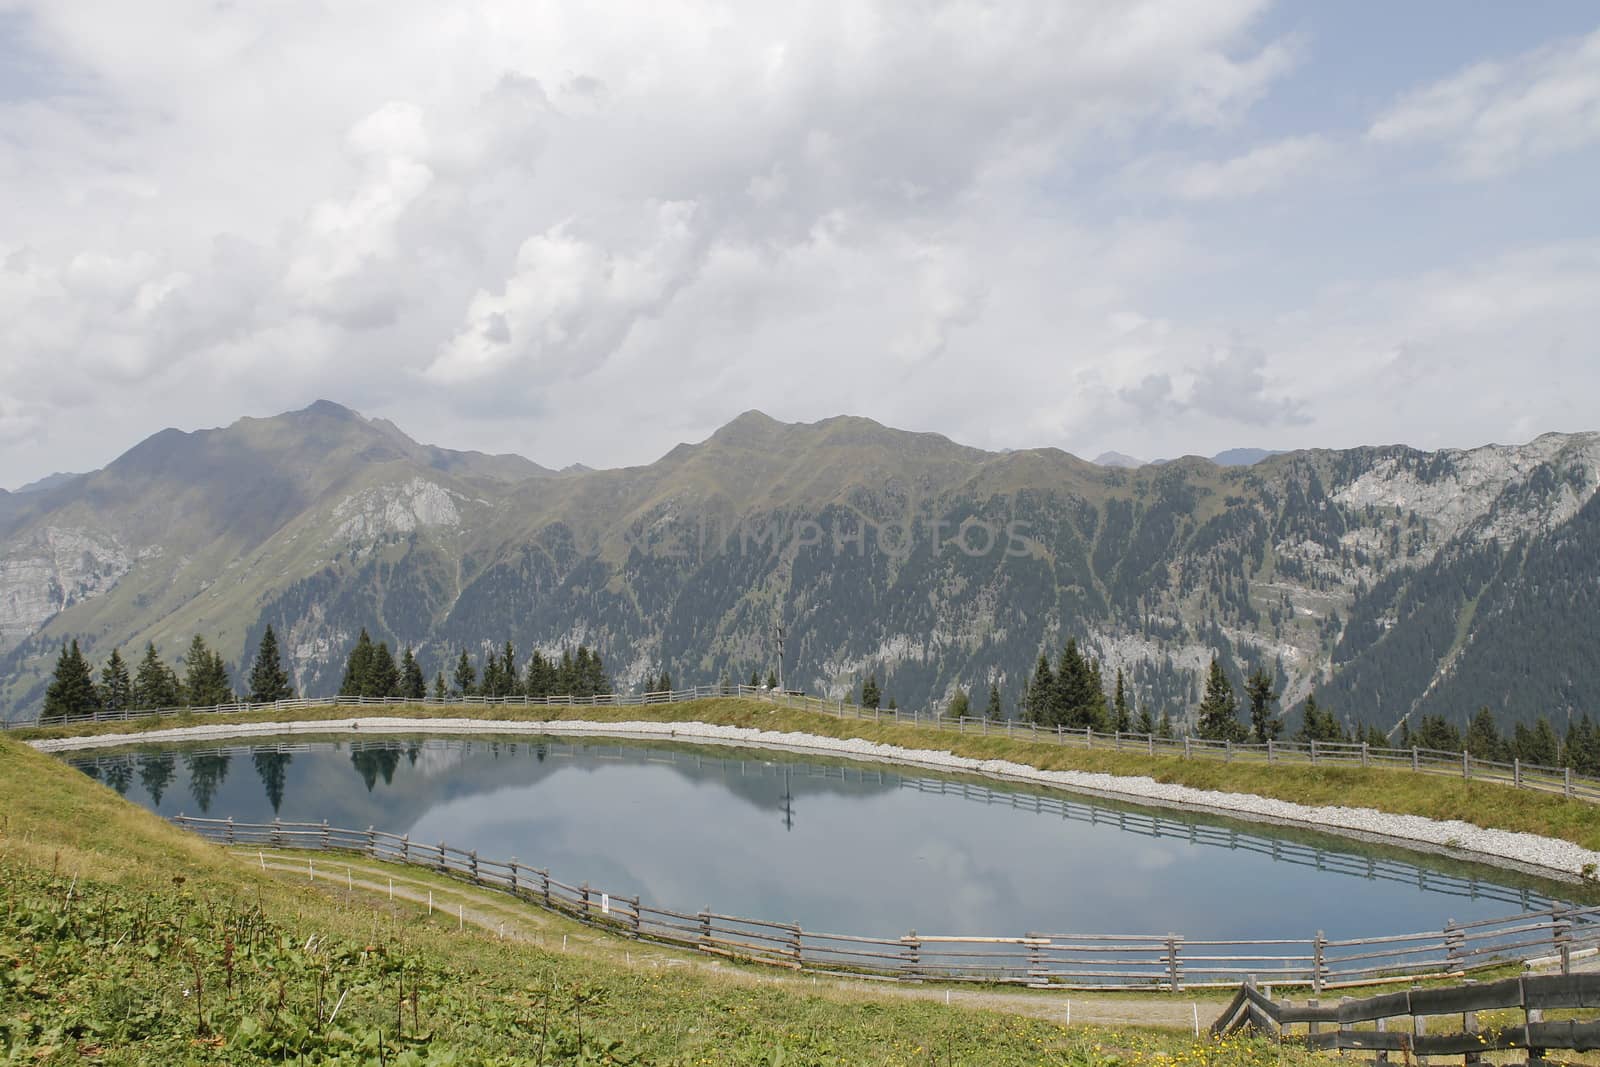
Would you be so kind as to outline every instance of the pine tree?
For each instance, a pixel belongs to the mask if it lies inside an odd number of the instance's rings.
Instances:
[[[1344,733],[1333,711],[1321,708],[1314,693],[1307,696],[1303,711],[1302,726],[1295,736],[1295,740],[1300,743],[1319,742],[1339,742],[1345,740]]]
[[[132,706],[132,683],[128,669],[117,648],[113,649],[101,672],[100,697],[102,706],[108,711],[120,712],[127,710]]]
[[[1273,678],[1259,668],[1246,679],[1245,691],[1250,707],[1251,732],[1256,743],[1263,744],[1276,738],[1284,726],[1281,719],[1273,713],[1272,708],[1278,697],[1273,685]]]
[[[233,695],[225,664],[219,655],[210,649],[202,636],[196,634],[182,661],[186,669],[183,686],[183,700],[189,707],[205,707],[232,703]]]
[[[442,669],[436,673],[433,688],[432,699],[434,703],[442,704],[446,702],[448,698],[448,689]]]
[[[270,622],[266,627],[259,645],[255,660],[248,678],[250,703],[269,703],[279,700],[293,699],[293,691],[287,674],[283,668],[277,639]]]
[[[989,691],[988,700],[985,710],[985,717],[994,721],[1000,721],[1003,717],[1003,710],[1001,696],[997,681],[992,681]]]
[[[94,686],[88,663],[81,653],[77,640],[63,642],[51,682],[47,688],[41,722],[60,721],[69,716],[90,713],[99,708],[99,699]]]
[[[1600,774],[1600,730],[1586,712],[1569,726],[1566,741],[1563,747],[1563,763],[1581,774],[1592,775]]]
[[[525,688],[529,698],[545,698],[554,694],[556,683],[556,665],[539,651],[535,649],[530,660]]]
[[[454,673],[453,682],[453,692],[455,696],[460,697],[475,695],[476,691],[476,671],[466,650],[461,650]]]
[[[778,680],[775,670],[770,669],[766,681],[766,687],[771,690],[776,690],[778,687]]]
[[[1434,715],[1424,715],[1416,735],[1415,741],[1416,747],[1438,751],[1460,753],[1463,749],[1463,742],[1460,732],[1455,725],[1443,717]]]
[[[147,642],[147,647],[135,675],[132,698],[134,707],[141,710],[153,710],[176,707],[180,703],[179,684],[175,672],[161,660],[153,642]]]
[[[584,687],[588,696],[601,696],[610,695],[613,691],[611,680],[604,667],[601,655],[597,649],[590,653],[587,670],[585,675]]]
[[[373,659],[375,650],[367,630],[363,627],[360,632],[355,646],[349,655],[346,668],[337,695],[348,697],[357,697],[370,694]]]
[[[970,714],[970,703],[968,693],[958,686],[947,706],[946,716],[950,718],[959,719]]]
[[[501,661],[500,697],[522,696],[524,690],[520,673],[518,667],[513,643],[508,640],[504,646]]]
[[[1135,732],[1146,735],[1154,735],[1156,725],[1148,704],[1141,704],[1135,724]]]
[[[887,707],[888,710],[893,711],[897,710],[898,705],[894,697],[891,695],[888,700]]]
[[[659,679],[657,681],[658,691],[671,693],[673,683],[667,671],[663,669]]]
[[[1129,705],[1123,670],[1119,667],[1116,674],[1114,697],[1114,729],[1118,732],[1129,732],[1132,727],[1132,717]]]
[[[373,651],[368,686],[363,692],[363,696],[382,698],[400,696],[400,676],[398,667],[386,642],[380,642]]]
[[[1559,758],[1559,742],[1546,716],[1539,716],[1531,729],[1520,723],[1516,725],[1513,747],[1516,757],[1524,763],[1545,767],[1557,766]]]
[[[1465,740],[1466,750],[1476,758],[1486,760],[1500,760],[1505,758],[1506,745],[1501,735],[1492,712],[1487,706],[1482,706],[1469,723]]]
[[[400,667],[400,695],[408,700],[421,701],[425,699],[427,694],[427,685],[425,676],[420,665],[417,661],[412,648],[408,645],[403,654]]]
[[[1248,736],[1248,732],[1238,717],[1237,701],[1232,688],[1218,660],[1214,656],[1209,670],[1204,697],[1199,709],[1198,734],[1202,739],[1224,741],[1244,741]]]
[[[761,685],[761,681],[758,669],[753,669],[752,672],[749,683],[749,688],[759,688]]]
[[[861,693],[861,707],[876,709],[880,706],[881,696],[875,674],[871,674],[867,680],[863,682]]]
[[[1041,651],[1037,662],[1034,674],[1025,691],[1023,709],[1024,718],[1039,725],[1053,727],[1058,724],[1054,713],[1056,683],[1047,656]]]

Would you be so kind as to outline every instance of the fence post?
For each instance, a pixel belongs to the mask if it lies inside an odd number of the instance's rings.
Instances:
[[[582,912],[582,918],[586,920],[589,917],[591,908],[591,892],[589,884],[586,881],[580,884],[580,893]]]
[[[1147,734],[1148,752],[1149,756],[1153,757],[1156,753],[1155,740],[1154,734]]]
[[[321,833],[320,848],[326,851],[329,847],[330,835],[328,821],[324,819],[321,825]]]
[[[640,912],[641,904],[641,898],[637,893],[631,902],[633,910],[632,921],[633,934],[635,938],[641,937],[641,931],[642,921]]]
[[[1514,757],[1513,764],[1513,786],[1519,789],[1522,785],[1522,778],[1520,761],[1520,757]]]
[[[1561,975],[1571,975],[1571,938],[1572,920],[1571,909],[1558,909],[1553,916],[1553,938],[1560,960]]]
[[[1314,738],[1309,741],[1310,751],[1310,764],[1315,765],[1317,761],[1317,742]]]
[[[1173,992],[1179,992],[1183,989],[1181,964],[1179,954],[1181,940],[1175,933],[1169,932],[1166,940],[1169,990]]]
[[[1269,737],[1266,743],[1267,749],[1267,760],[1269,764],[1275,762],[1275,741]]]
[[[1369,766],[1369,744],[1364,740],[1361,745],[1361,760],[1363,768]]]
[[[906,945],[906,952],[903,958],[901,979],[908,977],[914,980],[918,974],[920,962],[920,942],[913,928],[902,940]]]
[[[1411,768],[1413,772],[1418,772],[1420,769],[1419,749],[1414,745],[1411,749]]]
[[[797,964],[803,965],[802,928],[797,922],[793,927],[791,945],[791,950],[793,957]]]
[[[369,856],[376,857],[377,853],[376,834],[374,826],[369,825],[366,835],[367,840],[366,851]]]
[[[1312,987],[1314,993],[1321,994],[1323,987],[1323,978],[1325,955],[1325,944],[1326,940],[1324,931],[1317,930],[1313,945],[1313,964]]]
[[[709,907],[699,913],[700,926],[699,937],[699,947],[710,950],[711,945],[711,936],[712,928]]]
[[[437,845],[438,855],[438,866],[437,868],[440,873],[447,873],[448,869],[446,861],[446,846],[442,841]]]
[[[552,900],[549,873],[547,869],[543,869],[536,872],[540,875],[541,883],[541,891],[544,907],[547,909],[552,909]]]
[[[1443,931],[1446,956],[1446,973],[1453,973],[1461,969],[1464,944],[1464,935],[1452,917],[1446,923]]]
[[[475,884],[481,884],[478,857],[476,850],[469,851],[469,865],[471,881]]]
[[[1092,727],[1086,725],[1085,730],[1085,747],[1089,749],[1093,749],[1093,744]]]
[[[1474,1036],[1480,1032],[1477,1011],[1465,1011],[1463,1015],[1463,1033]],[[1482,1064],[1482,1053],[1475,1051],[1464,1052],[1464,1065]],[[1474,979],[1466,979],[1463,984],[1469,986],[1477,984]]]
[[[407,864],[411,862],[410,857],[409,834],[403,834],[401,840],[401,862]]]
[[[1191,753],[1191,747],[1189,734],[1185,733],[1183,740],[1183,755],[1185,759],[1189,758]]]
[[[509,866],[510,874],[510,892],[514,897],[519,896],[518,861],[514,856],[510,862]]]
[[[1564,786],[1563,791],[1565,797],[1569,799],[1573,796],[1572,787],[1572,775],[1571,766],[1563,767]]]
[[[1231,763],[1233,752],[1231,739],[1224,739],[1225,751],[1225,763]]]
[[[227,844],[232,845],[235,840],[234,820],[231,816],[227,819],[226,834],[226,838]]]

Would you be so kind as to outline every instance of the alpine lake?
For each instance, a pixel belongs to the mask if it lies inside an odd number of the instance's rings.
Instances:
[[[1158,934],[1174,931],[1192,938],[1364,937],[1427,930],[1571,902],[1596,902],[1589,887],[1546,881],[1498,868],[1328,835],[923,771],[746,749],[629,741],[476,737],[469,739],[339,739],[129,748],[68,755],[67,762],[158,814],[232,818],[240,823],[321,822],[337,827],[383,830],[548,870],[552,876],[679,911],[706,909],[864,937],[906,933],[1011,936],[1028,932]]]

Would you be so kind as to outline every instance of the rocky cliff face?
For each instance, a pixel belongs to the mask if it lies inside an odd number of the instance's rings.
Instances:
[[[1053,450],[991,454],[854,418],[787,426],[754,412],[645,468],[554,473],[514,459],[418,447],[392,426],[320,404],[302,413],[144,443],[106,471],[79,478],[0,525],[0,669],[9,714],[28,714],[61,638],[77,636],[95,658],[149,639],[173,655],[199,631],[234,659],[236,678],[268,621],[282,632],[302,691],[329,692],[356,631],[415,646],[431,674],[459,654],[512,640],[522,653],[584,642],[599,646],[624,686],[664,667],[681,681],[716,681],[774,667],[773,623],[787,626],[786,677],[791,685],[842,696],[871,671],[903,707],[943,701],[958,685],[982,691],[995,681],[1012,709],[1036,657],[1074,635],[1113,671],[1123,668],[1142,703],[1182,716],[1198,702],[1198,677],[1215,653],[1237,677],[1259,665],[1278,673],[1289,704],[1315,689],[1352,718],[1387,726],[1418,710],[1461,717],[1488,703],[1510,719],[1600,709],[1598,673],[1579,671],[1599,606],[1592,593],[1600,559],[1600,434],[1546,435],[1528,444],[1424,453],[1398,447],[1292,453],[1227,468],[1196,458],[1134,469],[1097,466]]]

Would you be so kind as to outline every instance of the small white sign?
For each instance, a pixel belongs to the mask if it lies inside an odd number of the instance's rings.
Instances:
[[[609,914],[609,895],[606,893],[602,893],[601,902],[601,907],[602,913]]]

